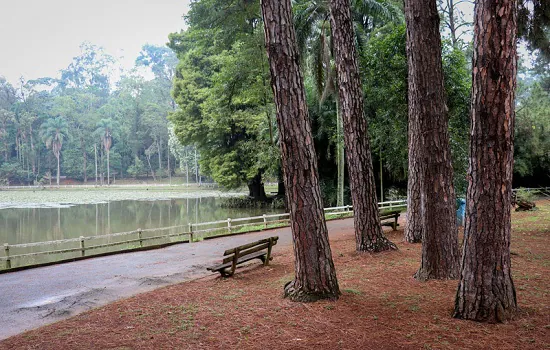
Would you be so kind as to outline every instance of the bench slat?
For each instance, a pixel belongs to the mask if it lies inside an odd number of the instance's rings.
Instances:
[[[267,255],[267,252],[256,252],[243,257],[242,257],[237,260],[237,264],[238,264],[251,260],[258,258],[260,259],[263,256]],[[232,258],[229,262],[223,263],[219,265],[208,267],[207,270],[214,272],[220,271],[221,270],[232,266]]]
[[[260,251],[269,247],[269,242],[244,250],[240,250],[238,254],[238,258]],[[223,265],[224,264],[233,260],[234,258],[234,254],[233,254],[226,257],[222,260]],[[276,240],[273,244],[274,245],[276,244]]]
[[[244,245],[230,249],[229,249],[224,252],[224,256],[231,255],[229,254],[234,254],[237,249],[242,250],[244,250],[255,246],[262,243],[266,243],[269,242],[270,238],[266,238],[255,242]],[[278,240],[279,236],[275,236],[271,237],[271,239],[274,243]]]

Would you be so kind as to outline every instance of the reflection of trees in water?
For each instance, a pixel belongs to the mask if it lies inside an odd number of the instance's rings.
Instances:
[[[0,210],[0,244],[7,243],[13,244],[73,238],[134,230],[138,228],[144,229],[171,226],[187,226],[189,222],[196,223],[222,220],[239,217],[259,215],[270,212],[264,210],[230,209],[220,208],[218,198],[184,198],[159,201],[117,201],[106,203],[79,205],[68,208],[42,208],[4,209]]]

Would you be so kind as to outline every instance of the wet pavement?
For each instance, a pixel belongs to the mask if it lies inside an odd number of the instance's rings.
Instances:
[[[280,236],[278,243],[274,248],[274,253],[292,244],[290,227],[219,238],[189,244],[180,244],[154,250],[114,255],[8,273],[0,274],[0,340],[16,334],[67,318],[87,310],[124,298],[155,289],[159,287],[211,275],[205,268],[220,261],[223,253],[227,249],[274,235]],[[330,237],[340,236],[342,231],[353,229],[353,218],[327,222]]]

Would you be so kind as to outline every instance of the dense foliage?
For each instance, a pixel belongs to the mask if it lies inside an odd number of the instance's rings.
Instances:
[[[136,61],[136,65],[133,71],[123,73],[119,81],[113,84],[112,78],[116,63],[114,58],[104,53],[102,49],[90,44],[82,44],[82,51],[58,77],[51,77],[22,82],[16,87],[0,77],[0,139],[2,156],[0,162],[0,178],[4,184],[31,184],[37,182],[47,183],[58,177],[87,182],[91,180],[106,184],[108,173],[112,181],[123,177],[166,176],[170,160],[171,174],[177,162],[180,168],[195,173],[195,151],[189,147],[182,150],[179,144],[170,143],[167,115],[175,107],[170,95],[174,69],[177,62],[175,55],[169,48],[145,45]],[[151,79],[143,78],[143,72],[149,75]]]

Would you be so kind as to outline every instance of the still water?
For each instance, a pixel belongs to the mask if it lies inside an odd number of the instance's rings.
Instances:
[[[16,208],[0,209],[0,243],[17,244],[58,240],[83,236],[92,236],[143,229],[155,228],[221,220],[283,212],[279,210],[257,209],[232,209],[220,208],[220,198],[206,198],[191,198],[149,201],[137,200],[125,200],[94,204],[82,204],[61,208]]]

